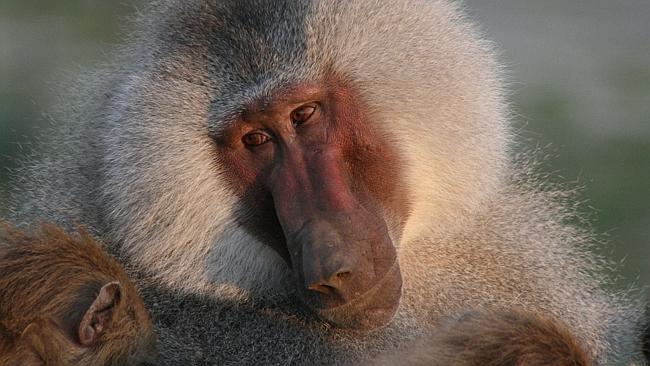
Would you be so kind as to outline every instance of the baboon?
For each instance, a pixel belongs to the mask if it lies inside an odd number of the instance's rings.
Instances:
[[[515,365],[528,365],[587,366],[592,365],[591,358],[564,326],[553,319],[537,314],[511,309],[506,312],[497,312],[475,311],[465,314],[455,319],[448,319],[436,328],[434,332],[426,337],[426,341],[409,350],[374,361],[370,365],[379,366],[384,365],[399,366],[433,366],[442,365],[469,366],[477,365],[490,366]]]
[[[514,154],[515,144],[500,69],[491,46],[464,16],[456,3],[444,0],[224,0],[154,0],[134,18],[133,32],[112,61],[75,88],[80,98],[61,113],[60,122],[16,175],[11,218],[20,224],[43,218],[68,227],[79,221],[91,229],[134,270],[156,322],[163,364],[354,364],[406,346],[444,322],[468,311],[507,312],[514,307],[528,314],[558,321],[596,364],[640,357],[640,304],[635,294],[606,291],[608,263],[589,250],[596,240],[589,229],[580,228],[572,195],[535,174],[533,154]]]
[[[155,361],[155,340],[152,323],[142,301],[133,285],[120,265],[106,254],[88,233],[81,231],[77,237],[70,236],[54,225],[43,224],[38,232],[30,233],[3,223],[0,229],[0,365],[7,366],[30,365],[64,366],[69,365],[146,365]]]

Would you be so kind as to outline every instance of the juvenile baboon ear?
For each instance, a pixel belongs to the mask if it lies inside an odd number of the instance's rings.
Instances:
[[[79,325],[78,333],[81,346],[92,346],[98,339],[108,328],[112,319],[114,309],[121,299],[121,284],[118,282],[109,282],[100,289],[99,293],[84,315]]]

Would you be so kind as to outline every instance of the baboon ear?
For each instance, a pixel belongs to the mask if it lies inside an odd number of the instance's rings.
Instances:
[[[103,286],[100,290],[97,296],[84,315],[79,325],[78,334],[81,346],[92,346],[99,338],[110,326],[114,309],[121,299],[121,284],[118,282],[110,282]]]

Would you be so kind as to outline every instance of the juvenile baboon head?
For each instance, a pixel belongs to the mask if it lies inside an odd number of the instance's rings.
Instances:
[[[155,341],[151,321],[137,292],[120,266],[104,252],[88,234],[81,232],[78,237],[71,237],[55,226],[45,225],[35,235],[4,224],[0,229],[0,329],[4,329],[0,342],[5,354],[0,359],[3,365],[44,365],[53,366],[76,365],[140,365],[152,361],[155,353]]]

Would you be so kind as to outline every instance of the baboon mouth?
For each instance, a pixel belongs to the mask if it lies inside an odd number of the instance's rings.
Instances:
[[[320,317],[338,327],[364,331],[372,330],[383,327],[391,322],[399,307],[402,293],[402,281],[401,274],[398,262],[395,262],[383,278],[382,278],[371,288],[367,292],[348,302],[332,308],[325,309],[321,309],[310,307]]]

